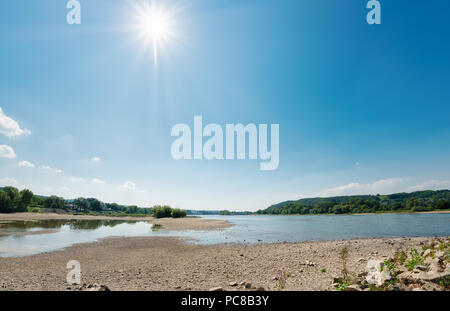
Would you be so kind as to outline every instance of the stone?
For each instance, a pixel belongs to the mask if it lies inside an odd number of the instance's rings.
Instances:
[[[430,255],[431,253],[431,249],[429,249],[425,250],[425,252],[423,254],[424,257],[426,257]]]
[[[361,289],[358,285],[354,284],[350,285],[345,288],[345,291],[361,291]]]
[[[265,291],[265,288],[263,287],[258,287],[254,290],[259,291]]]
[[[209,291],[223,291],[223,288],[221,287],[213,287],[215,288],[210,288]]]
[[[244,285],[246,289],[251,289],[252,285],[253,284],[246,282],[248,283],[244,283],[246,284]]]
[[[238,284],[237,282],[230,282],[229,285],[230,286],[234,287],[239,285]]]

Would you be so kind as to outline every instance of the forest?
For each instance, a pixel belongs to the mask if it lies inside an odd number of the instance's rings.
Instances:
[[[302,215],[313,214],[340,214],[363,213],[397,212],[404,211],[419,212],[423,211],[450,210],[450,190],[441,190],[437,191],[427,190],[408,193],[400,193],[385,195],[364,195],[342,196],[323,198],[308,198],[295,201],[287,201],[273,205],[263,210],[258,210],[255,214],[282,215],[289,215],[298,214]]]

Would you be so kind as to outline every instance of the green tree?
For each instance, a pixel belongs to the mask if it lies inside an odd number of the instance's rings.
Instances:
[[[17,202],[16,209],[17,212],[25,212],[30,203],[32,198],[33,198],[33,192],[27,189],[23,189],[25,190],[20,191]]]
[[[87,199],[81,197],[74,200],[74,205],[77,209],[82,211],[84,212],[88,212],[89,208],[89,203]]]
[[[186,217],[187,213],[185,210],[177,209],[172,209],[171,214],[172,217],[175,218],[181,218]]]
[[[44,207],[50,209],[64,209],[65,207],[65,201],[63,198],[56,196],[53,196],[46,198],[44,202]]]

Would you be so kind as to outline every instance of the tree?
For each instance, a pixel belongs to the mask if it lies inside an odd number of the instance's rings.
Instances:
[[[7,213],[11,212],[12,208],[12,202],[10,198],[6,192],[2,190],[0,190],[0,213]]]
[[[89,209],[89,203],[87,199],[81,197],[74,200],[74,206],[78,209],[84,212],[87,212]]]
[[[167,206],[155,206],[152,211],[152,216],[154,216],[156,218],[160,218],[171,217],[172,210],[171,207]]]
[[[64,209],[65,205],[65,201],[64,199],[57,196],[53,196],[46,198],[44,202],[44,207],[50,209]]]
[[[173,209],[171,213],[171,216],[174,218],[181,218],[186,217],[187,213],[185,210],[177,209]]]
[[[25,212],[30,203],[32,198],[33,198],[33,192],[27,189],[23,189],[25,190],[20,191],[16,208],[17,213],[18,212]]]
[[[102,210],[102,204],[99,200],[95,199],[93,199],[90,203],[90,209],[94,211],[99,212]]]

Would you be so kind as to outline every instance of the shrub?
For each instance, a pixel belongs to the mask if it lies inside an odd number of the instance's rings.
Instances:
[[[172,209],[168,206],[156,206],[153,208],[152,215],[152,216],[156,218],[160,218],[171,217],[172,215]]]
[[[187,214],[185,210],[177,209],[172,209],[171,216],[174,218],[181,218],[186,217]]]

